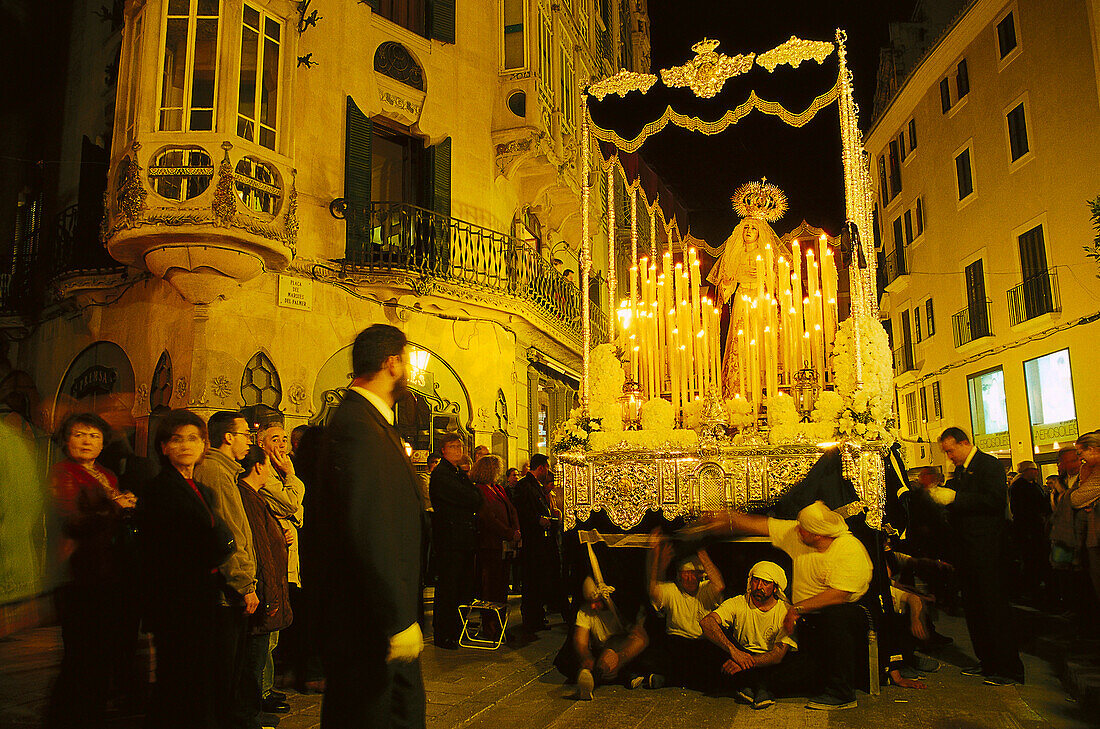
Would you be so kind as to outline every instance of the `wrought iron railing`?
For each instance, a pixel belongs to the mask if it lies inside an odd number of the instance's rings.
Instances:
[[[397,202],[354,203],[339,198],[329,206],[334,216],[347,220],[347,241],[344,264],[346,268],[404,272],[416,275],[423,281],[441,281],[508,296],[526,301],[547,316],[579,334],[581,330],[581,298],[578,286],[568,280],[540,253],[511,236],[409,204]],[[590,317],[593,343],[605,342],[608,336],[608,317],[601,307],[592,305]]]
[[[886,281],[888,285],[900,277],[908,274],[907,262],[905,257],[904,248],[899,247],[885,257]]]
[[[952,328],[955,347],[959,347],[976,340],[985,337],[992,336],[991,325],[991,301],[987,300],[983,302],[973,302],[952,316]]]
[[[1060,296],[1056,271],[1049,271],[1042,274],[1030,277],[1007,292],[1011,325],[1014,326],[1044,314],[1061,311]]]
[[[24,240],[18,244],[18,253],[0,256],[0,313],[9,314],[30,313],[40,308],[45,299],[45,292],[50,283],[63,274],[79,272],[122,272],[126,267],[111,257],[98,236],[98,220],[81,217],[79,207],[75,204],[68,207],[33,232],[34,240]]]
[[[914,350],[912,344],[904,344],[893,351],[893,365],[895,375],[899,375],[916,369],[915,363]]]

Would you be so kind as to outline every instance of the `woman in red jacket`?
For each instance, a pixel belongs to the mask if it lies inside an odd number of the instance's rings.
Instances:
[[[489,602],[506,603],[508,596],[508,582],[504,554],[506,549],[514,550],[521,538],[517,512],[505,492],[501,480],[504,462],[496,455],[487,455],[478,460],[471,469],[470,477],[484,497],[484,505],[478,515],[478,547],[476,557],[478,581],[478,598]],[[499,627],[491,624],[494,620],[488,618],[490,611],[484,611],[482,617],[482,637],[495,640]]]
[[[128,645],[132,655],[137,626],[133,616],[132,547],[128,522],[137,500],[132,493],[119,490],[116,475],[96,462],[111,434],[107,423],[92,413],[70,415],[63,423],[58,433],[66,458],[51,468],[50,485],[61,534],[60,557],[68,571],[67,580],[57,593],[64,649],[61,667],[48,710],[46,725],[51,729],[66,727],[104,727],[106,703],[120,686],[111,687],[111,680],[125,677],[113,674],[113,666],[127,663],[127,657],[119,652]]]

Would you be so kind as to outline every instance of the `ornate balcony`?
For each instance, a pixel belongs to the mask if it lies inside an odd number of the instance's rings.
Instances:
[[[980,338],[992,336],[991,325],[991,300],[980,303],[975,302],[952,315],[952,325],[954,344],[956,348],[961,347]]]
[[[916,369],[916,363],[912,343],[904,344],[893,351],[893,364],[895,376],[898,376]]]
[[[56,296],[84,286],[72,279],[91,277],[97,280],[123,273],[126,267],[111,257],[97,235],[97,225],[101,212],[97,210],[86,211],[73,204],[52,218],[49,223],[22,232],[14,247],[20,253],[7,253],[0,257],[0,315],[35,313],[47,302],[51,291]]]
[[[1050,271],[1029,278],[1007,292],[1011,327],[1043,315],[1061,311],[1061,304],[1056,271]]]
[[[521,300],[543,317],[579,339],[581,332],[581,298],[578,286],[567,280],[539,253],[510,236],[429,210],[400,202],[352,203],[342,198],[333,201],[330,207],[333,215],[347,221],[347,246],[343,263],[345,273],[390,273],[405,276],[409,286],[421,295],[442,287],[453,287],[469,298],[495,297],[501,302]],[[594,304],[590,312],[593,343],[606,341],[608,334],[608,315]]]
[[[893,291],[903,289],[907,283],[908,269],[904,248],[899,247],[885,257],[886,287],[887,291]]]
[[[266,270],[283,270],[293,258],[297,239],[297,195],[291,161],[250,144],[235,148],[234,143],[201,135],[179,141],[179,135],[148,135],[146,146],[136,141],[125,156],[115,162],[105,198],[103,238],[113,258],[146,269],[169,282],[191,303],[205,303],[230,296],[239,285]]]

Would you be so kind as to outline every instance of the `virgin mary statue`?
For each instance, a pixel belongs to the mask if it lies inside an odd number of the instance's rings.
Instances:
[[[778,188],[765,180],[747,183],[738,188],[731,198],[735,212],[742,218],[722,246],[720,255],[706,278],[709,283],[715,286],[719,300],[724,304],[734,298],[722,368],[725,393],[730,396],[739,391],[738,332],[744,329],[744,307],[735,305],[742,299],[755,300],[776,298],[776,273],[773,267],[779,255],[790,255],[781,249],[781,244],[770,224],[780,219],[787,209],[786,195]],[[774,270],[765,271],[770,264]]]

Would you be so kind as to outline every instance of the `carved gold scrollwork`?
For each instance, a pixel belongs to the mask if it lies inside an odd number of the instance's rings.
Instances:
[[[137,153],[140,148],[140,143],[133,142],[133,155],[129,158],[122,171],[122,178],[118,184],[118,210],[125,219],[125,227],[136,225],[141,219],[147,207],[146,199],[147,193],[141,181],[141,167],[136,160]]]
[[[284,231],[282,239],[287,246],[291,250],[292,254],[296,254],[296,246],[299,229],[299,223],[297,213],[297,204],[298,195],[296,189],[296,169],[291,171],[292,179],[287,201],[287,208],[284,217]]]
[[[749,71],[753,67],[755,55],[751,53],[732,57],[715,52],[715,48],[719,45],[718,41],[704,39],[691,47],[696,54],[695,58],[683,65],[661,70],[661,79],[667,87],[688,87],[700,98],[711,98],[720,92],[728,79]]]
[[[223,159],[219,166],[218,173],[218,179],[216,184],[212,206],[215,225],[222,227],[229,227],[236,216],[236,196],[234,192],[234,171],[229,159],[229,150],[232,146],[231,142],[226,141],[221,144],[224,151]]]
[[[820,64],[831,54],[835,46],[830,42],[802,40],[792,35],[790,39],[779,46],[765,53],[760,54],[756,59],[758,64],[767,69],[769,73],[774,71],[778,65],[787,64],[796,69],[803,61],[814,60]]]
[[[588,94],[600,100],[609,94],[614,94],[624,98],[630,91],[639,91],[644,95],[657,82],[657,76],[653,74],[644,74],[631,72],[624,69],[616,74],[591,85],[587,90]]]

